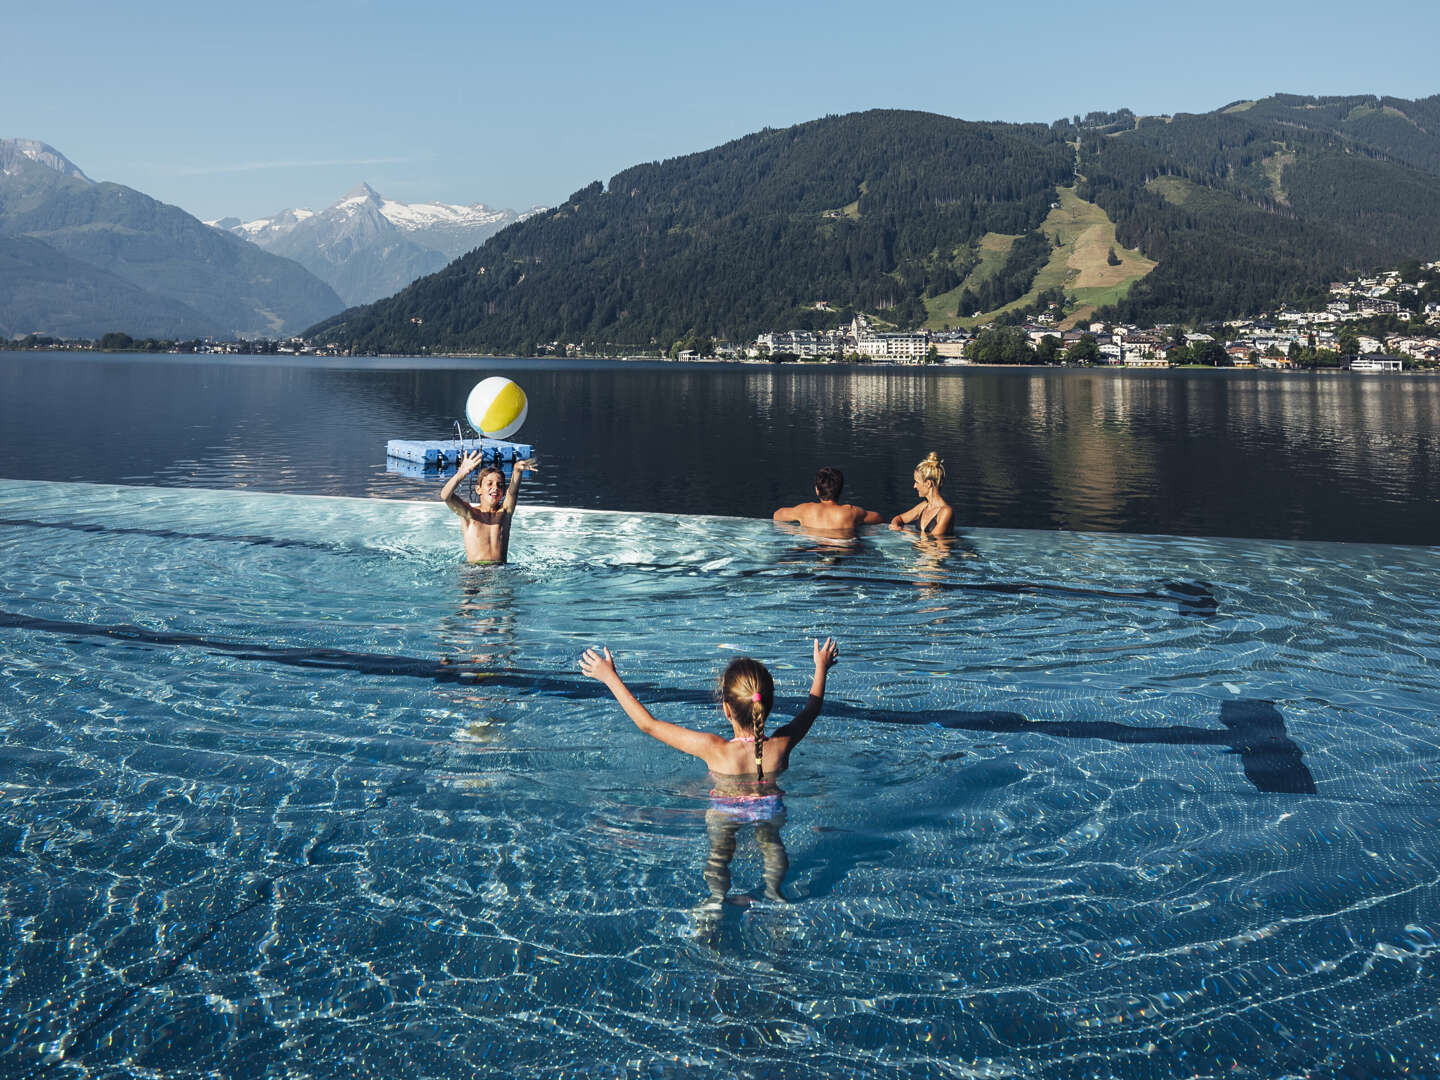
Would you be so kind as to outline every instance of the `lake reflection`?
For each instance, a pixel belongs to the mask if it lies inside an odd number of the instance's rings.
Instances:
[[[384,442],[391,437],[446,437],[471,385],[489,373],[512,375],[530,395],[530,417],[520,437],[534,445],[542,467],[526,484],[525,502],[621,510],[756,516],[810,496],[814,468],[829,463],[845,470],[847,499],[891,515],[914,504],[910,470],[933,449],[950,472],[945,491],[961,525],[1432,544],[1440,521],[1434,490],[1440,426],[1440,380],[1429,378],[1215,372],[1146,372],[630,364],[565,361],[343,361],[279,364],[269,361],[3,352],[0,357],[0,475],[18,478],[218,487],[405,498],[430,496],[436,485],[385,472]]]

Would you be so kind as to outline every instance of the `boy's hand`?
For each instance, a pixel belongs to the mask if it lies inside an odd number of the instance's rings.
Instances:
[[[532,471],[535,467],[534,463],[529,459],[517,459],[513,464],[513,471],[526,472]]]
[[[458,471],[459,476],[463,476],[468,474],[481,465],[483,458],[483,454],[477,451],[464,456],[460,464]]]
[[[828,637],[822,642],[817,639],[813,643],[813,659],[817,671],[826,671],[838,662],[838,647],[833,638]]]
[[[613,660],[607,648],[603,647],[599,653],[592,648],[585,651],[579,662],[582,674],[607,684],[610,679],[619,679]]]

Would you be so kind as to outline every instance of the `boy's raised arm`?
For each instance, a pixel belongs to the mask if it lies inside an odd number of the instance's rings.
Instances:
[[[518,497],[522,474],[535,468],[529,459],[517,459],[513,464],[511,481],[507,487],[506,494],[501,507],[502,511],[507,514],[513,513]]]
[[[479,466],[483,457],[477,452],[464,457],[453,476],[448,479],[440,492],[439,498],[457,515],[468,521],[472,518],[471,506],[456,493],[461,480]]]

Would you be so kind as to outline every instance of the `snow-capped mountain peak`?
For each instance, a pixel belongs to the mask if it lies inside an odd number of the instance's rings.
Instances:
[[[322,211],[286,210],[272,217],[251,221],[229,218],[209,222],[271,251],[295,259],[333,287],[348,304],[364,303],[398,291],[415,278],[433,272],[460,255],[475,248],[500,229],[543,209],[538,207],[522,213],[493,209],[482,203],[459,205],[436,202],[408,203],[385,198],[364,182]]]
[[[486,226],[505,219],[508,215],[513,218],[513,212],[502,210],[494,210],[481,203],[462,205],[435,203],[415,203],[409,204],[392,200],[384,200],[381,206],[381,213],[396,227],[407,230],[419,230],[435,226],[470,227]]]
[[[362,182],[339,200],[329,209],[336,210],[348,210],[367,203],[379,207],[383,202],[382,198],[368,183]]]
[[[271,217],[245,221],[232,217],[206,221],[207,225],[233,233],[262,246],[261,238],[275,238],[287,234],[302,222],[314,216],[314,211],[302,208],[283,210]]]

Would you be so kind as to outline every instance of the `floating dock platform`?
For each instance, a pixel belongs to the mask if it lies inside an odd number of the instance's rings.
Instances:
[[[483,464],[504,467],[517,460],[531,458],[533,451],[532,445],[485,438],[430,440],[392,439],[386,443],[387,471],[418,477],[436,477],[454,472],[464,456],[479,451]]]

